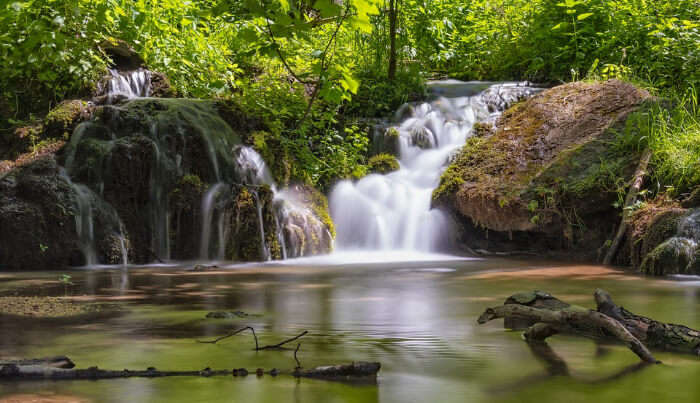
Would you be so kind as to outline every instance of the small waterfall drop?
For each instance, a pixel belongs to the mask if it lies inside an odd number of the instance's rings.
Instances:
[[[146,97],[150,96],[150,91],[151,71],[139,67],[138,69],[124,72],[113,69],[109,69],[110,77],[103,85],[100,92],[107,96],[107,103],[112,103],[117,99],[121,97],[128,98]]]
[[[315,253],[313,243],[323,239],[333,239],[329,231],[309,206],[309,202],[297,191],[291,188],[279,189],[262,157],[252,148],[244,146],[239,146],[233,151],[241,183],[255,186],[268,185],[273,194],[274,221],[277,227],[275,233],[280,245],[282,258],[305,256]],[[256,202],[260,232],[262,236],[261,248],[262,254],[268,260],[272,257],[269,248],[265,242],[265,229],[263,223],[262,207],[258,192],[251,188],[251,190]]]
[[[210,257],[210,241],[212,230],[212,225],[216,199],[220,192],[221,192],[226,188],[226,184],[219,182],[211,187],[203,196],[201,209],[202,213],[202,231],[200,245],[200,258],[207,261]],[[224,244],[223,241],[223,228],[218,228],[217,233],[219,237],[218,241],[219,249],[218,255],[222,255],[221,250]],[[223,227],[223,221],[219,220],[221,224],[216,227]]]
[[[337,183],[330,196],[330,208],[337,230],[336,247],[337,251],[360,250],[404,250],[427,252],[437,252],[448,243],[448,220],[444,213],[431,207],[432,192],[437,187],[441,175],[451,158],[464,144],[476,122],[492,120],[509,105],[539,91],[525,84],[511,84],[465,83],[452,80],[433,83],[432,88],[437,97],[434,101],[404,106],[397,111],[397,117],[400,121],[397,125],[386,128],[385,137],[394,137],[399,157],[400,170],[385,175],[371,174],[355,182],[347,180]]]

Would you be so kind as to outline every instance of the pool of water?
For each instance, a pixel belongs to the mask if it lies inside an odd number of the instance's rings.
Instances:
[[[246,332],[214,344],[200,344],[196,340],[216,337],[243,326],[254,326],[262,344],[273,344],[308,329],[309,334],[300,339],[299,359],[304,367],[363,360],[381,362],[382,368],[376,384],[353,384],[293,378],[289,376],[133,379],[82,381],[0,383],[0,399],[41,397],[50,401],[139,402],[458,402],[627,402],[700,401],[700,359],[691,356],[656,352],[663,364],[636,370],[637,357],[623,346],[600,346],[590,340],[554,335],[548,345],[565,361],[571,375],[551,376],[547,366],[522,340],[519,332],[503,330],[501,320],[480,326],[475,320],[486,307],[498,305],[514,292],[537,289],[545,290],[570,303],[593,307],[592,293],[597,286],[610,292],[616,301],[633,312],[700,329],[700,282],[695,278],[654,279],[635,276],[609,268],[523,260],[460,260],[435,258],[406,263],[364,263],[356,258],[351,265],[339,265],[327,260],[302,260],[283,264],[226,266],[201,272],[186,266],[138,267],[57,272],[0,273],[0,296],[55,296],[114,305],[120,310],[64,319],[25,319],[0,314],[0,356],[31,357],[67,355],[80,367],[178,370],[247,368],[290,369],[295,366],[292,351],[253,351],[254,341]],[[207,311],[244,311],[248,316],[225,319],[206,319]],[[69,274],[73,285],[60,284],[58,275]]]

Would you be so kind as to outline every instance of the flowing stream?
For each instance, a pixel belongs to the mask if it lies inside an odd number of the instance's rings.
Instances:
[[[432,192],[438,185],[440,177],[452,157],[471,135],[475,123],[492,120],[510,105],[539,91],[525,83],[492,84],[479,82],[468,83],[448,80],[430,83],[435,99],[430,102],[406,105],[397,111],[396,124],[384,128],[375,139],[376,143],[388,144],[398,154],[400,169],[387,175],[371,174],[356,182],[343,181],[336,185],[330,197],[331,213],[337,229],[336,247],[338,251],[359,250],[438,252],[445,249],[449,234],[449,224],[445,213],[431,207]]]

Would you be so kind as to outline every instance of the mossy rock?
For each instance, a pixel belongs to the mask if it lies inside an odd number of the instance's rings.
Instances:
[[[687,210],[679,208],[672,208],[660,209],[652,213],[653,215],[646,225],[642,223],[642,228],[638,228],[628,233],[631,243],[631,264],[635,267],[640,267],[645,257],[665,241],[677,235],[681,219],[687,215]],[[637,217],[641,217],[642,214],[636,214],[632,216],[632,221]],[[634,229],[636,223],[632,225]]]
[[[494,128],[476,127],[487,134],[471,137],[442,176],[438,187],[433,194],[434,205],[451,211],[467,227],[478,226],[487,231],[521,235],[523,247],[532,242],[534,236],[548,240],[558,236],[565,248],[575,247],[594,252],[602,243],[617,221],[609,218],[618,214],[612,205],[617,198],[619,179],[631,176],[638,160],[637,155],[611,147],[630,114],[638,109],[651,95],[627,83],[612,81],[590,83],[578,82],[551,88],[510,108],[497,119]]]
[[[369,159],[368,164],[368,169],[370,173],[386,174],[400,169],[400,165],[398,159],[393,155],[384,153],[373,156]]]
[[[73,202],[74,192],[69,183],[59,172],[59,168],[53,156],[48,156],[22,167],[14,169],[0,179],[0,256],[0,267],[16,270],[44,270],[80,264],[81,259],[74,217],[76,213]]]
[[[696,242],[687,238],[673,237],[664,242],[658,246],[644,258],[639,270],[646,274],[658,276],[677,274],[700,274],[696,267],[697,246]]]
[[[67,140],[79,123],[87,120],[91,117],[92,107],[86,101],[80,100],[69,100],[62,102],[48,113],[45,118],[43,124],[45,137],[60,138]]]

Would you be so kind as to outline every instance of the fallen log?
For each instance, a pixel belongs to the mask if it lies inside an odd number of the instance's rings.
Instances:
[[[658,363],[649,350],[620,323],[604,314],[592,310],[578,309],[578,307],[571,307],[559,310],[540,309],[518,304],[508,304],[488,309],[478,318],[478,324],[483,324],[491,320],[499,318],[514,317],[532,320],[537,322],[529,328],[525,335],[527,340],[543,340],[550,336],[559,333],[577,334],[595,338],[604,336],[606,332],[627,346],[643,361],[651,363]]]
[[[333,380],[349,380],[355,378],[372,378],[376,376],[381,367],[380,362],[364,362],[360,361],[345,365],[322,366],[307,370],[298,367],[293,374],[296,377],[300,377]]]
[[[209,377],[214,376],[247,376],[249,372],[245,368],[214,370],[207,368],[201,370],[185,371],[161,371],[151,367],[145,370],[108,370],[92,367],[85,369],[69,369],[52,367],[44,365],[20,365],[10,363],[0,366],[0,380],[89,380],[127,378],[137,377],[148,378],[183,376]],[[292,371],[280,371],[275,368],[269,371],[259,368],[254,372],[259,376],[266,373],[272,376],[283,375],[290,375],[297,377],[332,380],[359,380],[364,381],[375,378],[381,366],[379,362],[354,362],[350,364],[325,366],[308,369],[297,368]]]
[[[615,304],[609,294],[601,289],[597,289],[594,294],[597,307],[595,311],[563,302],[545,292],[537,291],[514,294],[507,299],[502,307],[488,308],[477,320],[481,324],[497,318],[504,318],[505,328],[520,330],[525,328],[524,339],[529,342],[542,342],[547,338],[558,333],[564,333],[604,340],[617,340],[625,344],[645,362],[654,362],[649,349],[695,354],[700,357],[700,331],[682,325],[665,323],[643,316],[635,314]]]
[[[121,378],[142,377],[152,378],[159,377],[184,376],[200,376],[205,377],[214,376],[229,375],[233,372],[229,370],[213,370],[206,368],[202,370],[188,371],[159,371],[152,367],[145,370],[106,370],[95,367],[90,367],[86,369],[71,369],[59,368],[42,365],[28,365],[6,364],[0,367],[0,379],[7,379],[16,380],[20,379],[29,380],[71,380],[88,379],[92,380]]]
[[[700,331],[681,325],[660,322],[653,319],[635,314],[615,304],[609,294],[601,289],[597,289],[594,295],[598,311],[616,320],[626,328],[638,339],[650,348],[669,351],[694,354],[700,356]]]

